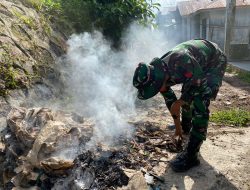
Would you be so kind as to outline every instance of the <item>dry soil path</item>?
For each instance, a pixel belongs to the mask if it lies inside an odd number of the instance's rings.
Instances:
[[[201,161],[201,165],[190,170],[184,173],[175,173],[169,168],[167,163],[160,164],[158,168],[155,169],[155,173],[165,178],[165,183],[160,185],[161,189],[170,189],[205,190],[212,190],[223,189],[228,190],[235,189],[250,190],[250,127],[240,128],[235,128],[228,126],[219,126],[211,122],[209,125],[207,140],[202,145],[200,157]],[[225,79],[218,95],[216,101],[212,102],[210,107],[211,111],[233,108],[239,107],[249,111],[250,109],[250,98],[249,94],[250,90],[250,85],[240,81],[230,74],[226,74]],[[166,108],[162,97],[157,96],[143,105],[138,110],[137,120],[153,122],[158,124],[164,127],[172,122],[171,118]],[[171,153],[167,160],[170,160],[176,155]],[[174,90],[180,93],[180,87],[175,87]]]

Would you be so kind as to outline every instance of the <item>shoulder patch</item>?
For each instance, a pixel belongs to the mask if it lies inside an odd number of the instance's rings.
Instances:
[[[187,78],[191,78],[193,75],[191,72],[187,72],[183,75]]]

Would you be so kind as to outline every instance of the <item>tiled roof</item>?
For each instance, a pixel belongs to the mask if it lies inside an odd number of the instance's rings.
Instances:
[[[186,16],[200,10],[205,10],[221,8],[225,8],[226,6],[226,0],[189,0],[191,1],[187,1],[179,2],[178,1],[177,6],[182,16]],[[236,6],[250,6],[250,0],[236,0]]]
[[[179,10],[181,15],[184,16],[188,15],[197,11],[198,10],[199,10],[205,7],[210,3],[211,3],[211,0],[191,0],[189,1],[182,1],[177,3],[177,6]]]
[[[225,8],[226,6],[226,0],[215,0],[215,1],[211,3],[207,6],[206,5],[205,9],[212,9],[221,8]],[[249,6],[250,4],[250,0],[236,0],[236,6]]]
[[[222,8],[226,7],[226,0],[215,0],[215,1],[211,3],[207,6],[206,7],[205,9],[209,9]]]

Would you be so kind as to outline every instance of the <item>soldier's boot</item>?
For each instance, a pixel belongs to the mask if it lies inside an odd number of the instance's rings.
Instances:
[[[189,134],[190,131],[192,127],[192,119],[188,118],[185,118],[183,117],[181,122],[182,128],[184,134]]]
[[[177,155],[174,160],[170,161],[170,167],[176,172],[184,172],[195,166],[198,166],[200,163],[198,156],[200,148],[201,145],[203,141],[199,139],[192,135],[190,135],[189,141],[184,151]]]

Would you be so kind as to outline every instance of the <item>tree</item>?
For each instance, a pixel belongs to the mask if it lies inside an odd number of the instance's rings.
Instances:
[[[101,30],[106,37],[112,40],[116,48],[119,44],[123,30],[127,28],[129,24],[135,21],[139,22],[144,25],[148,24],[152,24],[153,19],[155,18],[155,14],[152,11],[160,6],[158,3],[149,3],[144,0],[70,0],[72,1],[64,0],[59,0],[61,4],[64,14],[69,21],[72,22],[77,32],[90,31],[96,29]]]

